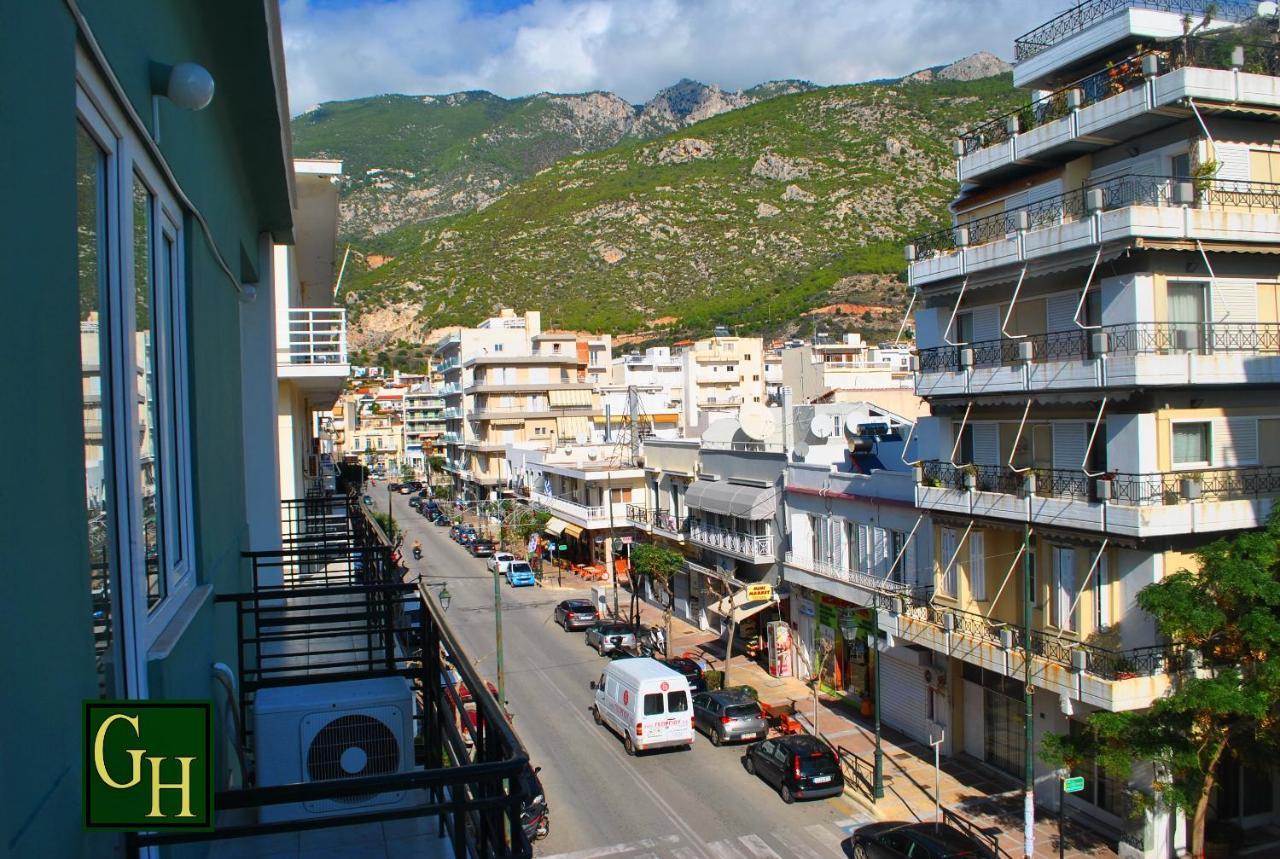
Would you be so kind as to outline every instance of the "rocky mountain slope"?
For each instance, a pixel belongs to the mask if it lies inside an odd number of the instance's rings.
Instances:
[[[481,209],[502,195],[511,184],[535,174],[565,157],[600,150],[626,139],[658,136],[719,114],[780,95],[813,89],[813,85],[800,81],[769,82],[746,91],[729,91],[684,79],[637,108],[612,93],[544,94],[508,100],[484,91],[435,96],[387,95],[321,105],[293,119],[294,152],[301,157],[334,157],[346,161],[341,196],[342,231],[348,237],[361,238],[381,234],[405,224]]]
[[[1007,75],[960,81],[936,73],[928,79],[814,89],[787,94],[716,115],[654,139],[626,139],[603,151],[566,158],[507,189],[504,195],[478,211],[402,227],[363,244],[342,285],[357,347],[389,359],[440,325],[475,322],[500,305],[542,309],[546,324],[634,334],[638,338],[704,333],[716,324],[738,325],[740,330],[776,334],[806,331],[823,317],[829,328],[856,325],[869,334],[896,330],[903,304],[901,243],[942,216],[955,188],[950,140],[963,128],[1014,106],[1018,99]],[[677,92],[667,94],[665,111],[687,119],[698,110]]]

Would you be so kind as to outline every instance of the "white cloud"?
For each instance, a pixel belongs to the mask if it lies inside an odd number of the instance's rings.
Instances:
[[[393,92],[425,95],[481,88],[508,97],[543,91],[611,90],[636,103],[685,76],[734,90],[777,78],[803,78],[825,85],[901,75],[984,50],[1009,58],[1013,38],[1063,10],[1066,0],[537,0],[497,14],[475,14],[463,0],[359,0],[344,8],[310,6],[307,0],[284,0],[282,6],[291,106],[295,113],[319,102]]]

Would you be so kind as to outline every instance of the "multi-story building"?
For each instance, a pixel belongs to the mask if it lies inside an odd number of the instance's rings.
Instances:
[[[1026,754],[1023,645],[1030,645],[1035,735],[1070,732],[1092,711],[1143,708],[1167,689],[1186,661],[1133,603],[1141,588],[1193,563],[1189,553],[1218,536],[1260,525],[1279,491],[1280,414],[1274,402],[1278,376],[1276,238],[1280,220],[1273,165],[1280,165],[1274,17],[1256,18],[1269,4],[1093,2],[1080,4],[1016,41],[1014,81],[1036,94],[1030,106],[977,127],[956,141],[960,187],[952,226],[915,240],[906,253],[917,305],[918,391],[933,412],[915,431],[921,465],[916,503],[933,518],[936,574],[932,600],[896,615],[895,635],[954,657],[949,675],[951,732],[959,748],[1021,778]],[[1071,796],[1072,812],[1118,830],[1131,829],[1123,805],[1124,787],[1151,790],[1152,768],[1138,764],[1127,786],[1090,770],[1085,793]],[[1277,794],[1241,785],[1273,785],[1271,774],[1230,764],[1216,814],[1248,823],[1275,822]],[[1148,813],[1143,826],[1125,835],[1125,849],[1147,856],[1169,856],[1183,841],[1165,815]],[[1037,760],[1037,800],[1051,807],[1059,801]],[[1033,625],[1024,639],[1022,614],[1029,608]]]
[[[735,416],[742,406],[748,404],[764,404],[766,400],[763,339],[756,337],[739,337],[730,334],[727,328],[719,327],[712,337],[694,341],[682,341],[676,344],[673,355],[681,361],[684,377],[683,401],[685,410],[684,425],[689,432],[696,427],[705,427],[718,418]]]
[[[691,557],[698,553],[688,540],[688,511],[684,500],[689,486],[696,479],[699,471],[700,444],[697,439],[651,437],[644,440],[643,450],[644,486],[635,492],[626,510],[630,525],[652,542],[668,547]],[[673,576],[673,615],[691,623],[702,624],[701,606],[697,595],[701,589],[699,574],[687,568]]]
[[[425,477],[429,470],[429,463],[434,458],[443,455],[442,437],[445,431],[445,423],[443,415],[444,397],[427,382],[420,382],[404,394],[404,442],[405,462],[419,477]]]
[[[345,420],[345,437],[344,454],[353,456],[373,474],[393,479],[400,477],[402,468],[406,463],[404,444],[404,421],[393,409],[381,409],[376,403],[352,409],[352,415]]]
[[[783,383],[793,390],[797,403],[829,401],[838,394],[845,402],[866,401],[895,413],[914,416],[919,412],[920,400],[914,390],[914,377],[909,366],[910,350],[907,345],[895,346],[888,344],[873,346],[864,342],[858,332],[845,333],[839,341],[824,338],[788,346],[781,353]]]

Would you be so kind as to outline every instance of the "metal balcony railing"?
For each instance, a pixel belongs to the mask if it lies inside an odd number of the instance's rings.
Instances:
[[[379,853],[382,821],[413,818],[430,821],[440,838],[441,852],[457,857],[531,857],[532,851],[519,822],[526,797],[521,777],[529,769],[529,757],[469,656],[457,642],[432,598],[420,584],[403,582],[393,546],[355,498],[338,495],[284,502],[288,540],[281,551],[245,553],[253,568],[253,591],[216,595],[215,607],[237,631],[237,742],[248,788],[217,790],[214,801],[218,814],[211,831],[160,831],[126,836],[130,856],[146,847],[230,840],[253,855],[271,853],[266,840],[284,833],[366,825]],[[413,732],[392,740],[407,744],[412,765],[366,775],[327,777],[313,768],[293,784],[263,785],[258,777],[266,761],[283,750],[258,740],[253,731],[255,703],[266,690],[400,677],[413,704]],[[325,814],[260,813],[273,808],[318,802],[343,811]],[[362,802],[363,798],[393,792],[403,798],[395,804]],[[286,571],[310,571],[306,576],[280,576]]]
[[[653,512],[653,524],[656,529],[683,536],[687,533],[689,519],[688,515],[679,517],[667,511],[658,510]]]
[[[884,594],[899,595],[912,590],[914,586],[907,584],[904,580],[907,571],[903,568],[895,569],[893,575],[887,576],[883,574],[854,569],[848,566],[811,558],[808,554],[789,551],[784,554],[785,563],[793,565],[825,577],[847,582],[863,589]]]
[[[1069,10],[1015,39],[1014,48],[1015,63],[1027,60],[1080,32],[1118,11],[1129,9],[1146,9],[1192,16],[1198,20],[1212,9],[1212,20],[1222,22],[1245,22],[1257,14],[1256,3],[1239,0],[1083,0]]]
[[[960,352],[967,350],[966,362],[974,368],[1012,366],[1022,360],[1023,343],[1029,344],[1032,364],[1052,361],[1093,359],[1102,356],[1124,356],[1174,354],[1280,354],[1280,323],[1258,322],[1133,322],[1087,330],[1081,329],[1011,338],[926,348],[919,351],[920,372],[956,372],[962,369]],[[1104,335],[1104,339],[1096,342],[1091,336],[1092,332]]]
[[[1075,109],[1082,109],[1139,86],[1152,77],[1186,67],[1227,70],[1235,67],[1233,52],[1238,45],[1243,51],[1243,69],[1274,76],[1280,68],[1280,47],[1274,44],[1243,44],[1233,30],[1223,35],[1173,40],[1158,47],[1135,53],[1037,99],[1022,107],[1002,114],[975,127],[961,135],[962,154],[967,155],[984,148],[1006,142],[1016,134],[1027,132],[1067,116]]]
[[[772,535],[756,535],[733,531],[705,523],[695,519],[690,521],[688,535],[690,540],[713,549],[721,549],[738,554],[756,557],[772,557],[774,553],[774,539]]]
[[[652,520],[651,511],[643,505],[627,504],[626,511],[626,516],[628,520],[634,523],[648,526]]]
[[[288,313],[288,329],[287,344],[280,351],[278,362],[282,365],[340,365],[348,363],[346,331],[346,310],[342,308],[289,308]]]
[[[1092,478],[1079,469],[1033,468],[1024,473],[1017,473],[1007,466],[954,466],[948,462],[926,461],[920,464],[921,485],[927,487],[1026,495],[1029,490],[1028,475],[1034,479],[1034,496],[1142,507],[1176,505],[1187,501],[1216,502],[1280,495],[1280,466],[1237,466],[1148,473],[1107,472]]]
[[[992,215],[972,219],[916,237],[909,245],[914,261],[945,255],[964,247],[974,247],[1017,236],[1021,233],[1078,221],[1096,211],[1108,211],[1135,206],[1243,209],[1260,209],[1272,212],[1280,210],[1280,183],[1127,174],[1087,184],[1071,191]]]

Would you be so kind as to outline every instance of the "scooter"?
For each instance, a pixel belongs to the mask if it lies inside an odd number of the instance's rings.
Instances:
[[[422,550],[420,546],[415,546],[412,551],[415,561],[420,561],[422,557]]]
[[[541,769],[537,767],[526,771],[523,778],[529,797],[521,813],[521,824],[526,840],[530,843],[538,839],[546,837],[549,832],[549,811],[542,785],[537,776]]]

